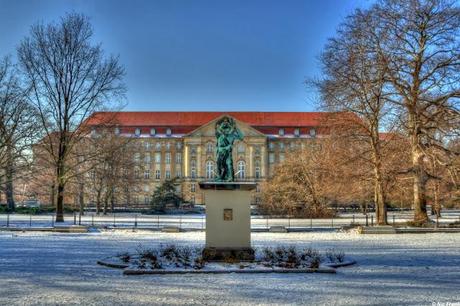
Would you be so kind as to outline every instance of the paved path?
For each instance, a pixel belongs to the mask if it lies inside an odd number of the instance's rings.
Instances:
[[[166,243],[202,245],[204,241],[204,232],[194,232],[174,234],[142,231],[134,232],[126,230],[84,234],[20,233],[0,233],[0,305],[137,305],[160,304],[166,305],[189,304],[213,305],[217,304],[232,305],[264,304],[271,305],[282,304],[313,305],[391,305],[396,304],[419,305],[429,305],[433,302],[460,302],[460,234],[359,235],[340,233],[290,233],[286,234],[264,233],[253,234],[253,242],[257,247],[281,244],[294,244],[300,247],[310,246],[321,249],[333,248],[344,251],[360,263],[356,266],[339,269],[337,275],[313,274],[275,274],[177,275],[149,276],[122,276],[120,271],[96,265],[96,260],[121,252],[135,249],[138,245],[151,246]]]

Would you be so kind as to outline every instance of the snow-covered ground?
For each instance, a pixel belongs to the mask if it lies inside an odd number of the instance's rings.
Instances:
[[[131,213],[120,213],[104,215],[96,215],[93,213],[88,213],[80,217],[77,215],[68,214],[65,216],[66,224],[82,223],[82,225],[95,226],[121,227],[130,228],[136,226],[140,228],[161,228],[165,226],[175,226],[187,229],[205,229],[205,215],[146,215]],[[333,219],[329,218],[328,219],[272,218],[267,219],[265,216],[251,216],[251,227],[254,229],[265,229],[271,226],[284,226],[288,228],[336,228],[353,223],[366,224],[366,218],[364,214],[360,213],[343,213]],[[54,215],[36,215],[14,214],[8,215],[4,214],[0,214],[0,228],[8,226],[11,227],[48,227],[54,225]],[[408,221],[413,219],[413,211],[403,211],[401,212],[388,212],[388,220],[389,224]],[[445,210],[438,221],[444,225],[456,221],[460,221],[460,210]],[[374,215],[370,213],[367,221],[370,226],[372,219],[376,220]],[[435,216],[430,216],[434,222],[436,220]]]
[[[389,235],[362,235],[342,233],[252,233],[254,246],[293,245],[316,248],[321,250],[332,248],[345,251],[347,255],[358,261],[358,265],[338,269],[337,274],[240,274],[166,275],[123,276],[121,271],[97,265],[96,260],[121,252],[135,249],[140,244],[147,246],[171,243],[182,245],[202,245],[204,241],[204,232],[168,233],[141,231],[136,232],[119,230],[84,234],[63,234],[30,232],[22,233],[0,232],[0,305],[38,305],[49,304],[100,305],[193,304],[227,304],[235,305],[258,304],[304,304],[392,305],[396,304],[429,305],[433,302],[448,303],[460,303],[460,234],[411,234]]]

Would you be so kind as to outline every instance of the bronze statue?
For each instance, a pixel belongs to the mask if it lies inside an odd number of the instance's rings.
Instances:
[[[234,181],[234,172],[233,165],[232,150],[233,144],[235,140],[242,140],[243,136],[242,132],[238,129],[235,122],[232,118],[228,117],[224,117],[216,122],[215,130],[216,140],[217,177],[217,181],[223,181],[230,182]]]

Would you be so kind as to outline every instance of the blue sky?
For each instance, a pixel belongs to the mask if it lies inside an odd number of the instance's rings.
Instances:
[[[315,110],[316,93],[304,85],[304,80],[309,77],[319,76],[318,57],[328,37],[333,36],[339,23],[356,8],[371,5],[371,0],[236,0],[232,1],[214,0],[100,0],[96,1],[58,0],[25,1],[21,0],[0,0],[0,56],[15,53],[17,45],[28,32],[30,25],[38,21],[48,22],[56,20],[67,12],[79,12],[89,16],[94,28],[96,42],[100,42],[107,53],[118,54],[127,73],[125,80],[128,89],[125,110],[171,110],[310,111]]]

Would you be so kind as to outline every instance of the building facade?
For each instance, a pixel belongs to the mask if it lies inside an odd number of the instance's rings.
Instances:
[[[166,179],[177,178],[178,190],[186,201],[196,204],[205,204],[205,199],[199,187],[199,181],[214,180],[216,170],[215,135],[215,122],[223,116],[231,116],[244,136],[243,141],[237,141],[233,148],[233,156],[235,176],[236,181],[249,181],[262,182],[273,175],[274,167],[285,159],[286,154],[307,145],[317,137],[321,137],[318,126],[325,113],[315,112],[100,112],[92,115],[86,123],[95,135],[101,126],[110,127],[115,135],[130,138],[130,145],[134,147],[133,156],[137,181],[131,202],[135,204],[148,204],[154,189]],[[252,204],[260,203],[260,187],[253,192]]]

